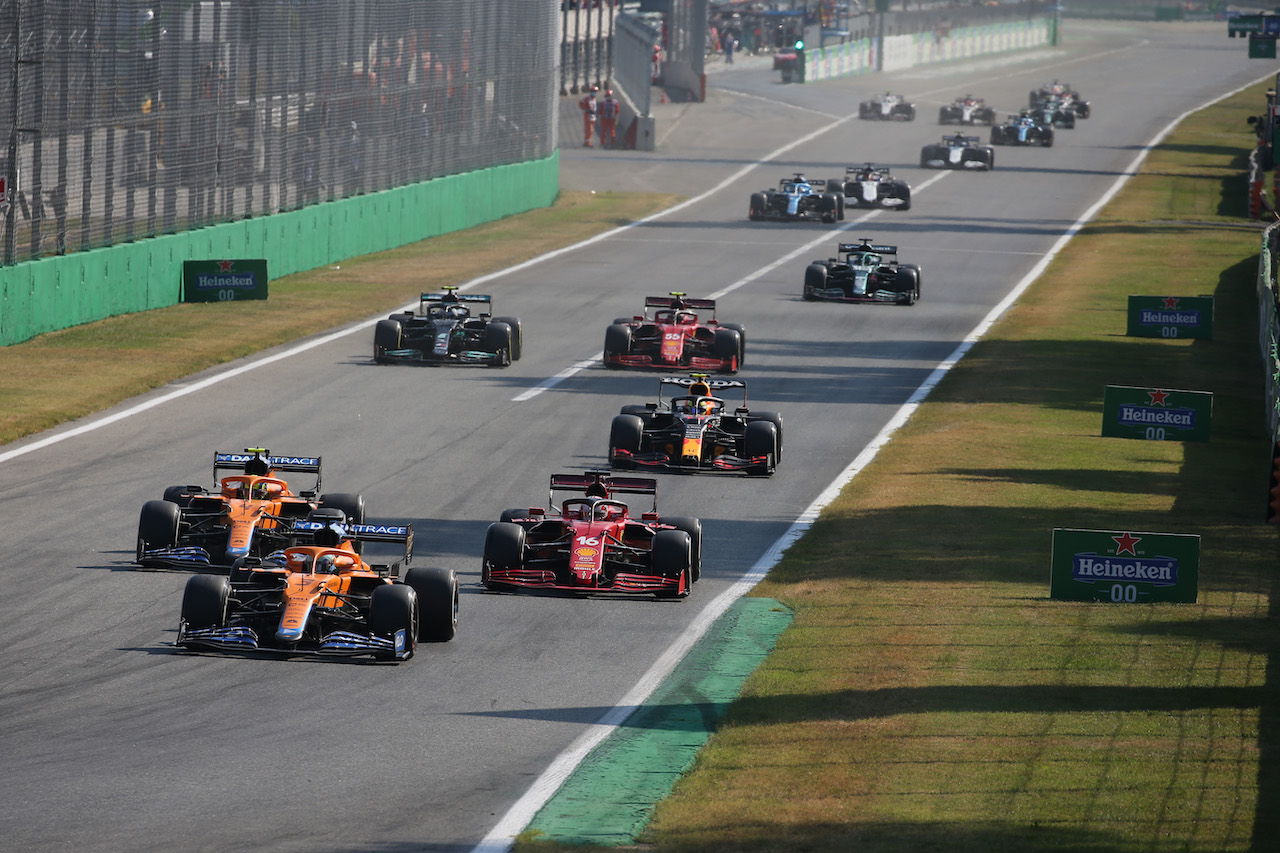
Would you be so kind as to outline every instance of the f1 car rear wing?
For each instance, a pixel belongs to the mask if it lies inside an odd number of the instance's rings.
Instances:
[[[311,457],[272,455],[264,448],[246,448],[243,453],[215,452],[213,477],[216,486],[219,476],[219,471],[244,471],[248,462],[254,459],[265,459],[273,472],[315,473],[316,478],[315,491],[319,490],[321,482],[321,457]]]
[[[696,385],[706,386],[714,396],[724,390],[734,388],[742,389],[744,406],[746,401],[746,381],[739,379],[712,378],[709,374],[692,374],[687,377],[664,377],[660,379],[659,403],[661,403],[663,386],[670,385],[688,389]]]
[[[405,547],[405,562],[411,561],[413,548],[413,530],[411,524],[399,525],[369,524],[344,524],[340,526],[344,540],[354,542],[380,542],[403,543]],[[312,541],[315,533],[330,526],[320,521],[299,520],[294,522],[290,532],[300,541]]]
[[[838,252],[843,253],[848,253],[860,251],[867,252],[873,252],[881,254],[897,254],[897,247],[892,245],[876,244],[869,243],[869,239],[865,239],[858,243],[842,243],[838,244]]]
[[[656,296],[646,297],[644,305],[645,308],[671,308],[676,309],[685,308],[695,310],[706,310],[715,311],[716,303],[715,299],[698,299],[686,298],[682,292],[671,292],[669,296]]]
[[[848,166],[845,171],[846,175],[859,173],[868,171],[877,173],[886,177],[890,174],[890,167],[875,167],[873,163],[868,162],[863,166]]]
[[[980,138],[977,136],[967,136],[960,134],[942,135],[942,142],[949,145],[956,142],[960,142],[967,145],[980,145]]]
[[[656,512],[657,479],[614,475],[609,470],[589,470],[581,474],[554,474],[550,476],[549,496],[550,504],[555,505],[554,496],[556,492],[586,493],[591,486],[596,485],[602,486],[610,498],[620,494],[646,494],[654,496],[653,511]]]
[[[491,304],[492,296],[485,294],[455,294],[451,292],[443,293],[422,293],[419,300],[423,303],[478,303]]]

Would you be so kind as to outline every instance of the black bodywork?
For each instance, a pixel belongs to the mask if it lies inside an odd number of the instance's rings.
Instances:
[[[792,220],[819,220],[825,223],[832,223],[844,219],[845,200],[841,192],[823,191],[823,181],[810,181],[800,172],[789,178],[781,180],[776,189],[769,188],[751,194],[749,202],[749,220],[756,221],[769,219]]]
[[[921,168],[938,168],[988,171],[994,168],[994,151],[990,146],[982,145],[978,136],[967,136],[959,133],[942,137],[940,142],[927,145],[921,148],[920,164]]]
[[[861,242],[838,244],[840,257],[813,261],[806,268],[802,295],[806,301],[867,302],[887,304],[914,305],[920,297],[921,268],[916,264],[898,264],[896,246],[875,244],[864,238]]]
[[[870,163],[860,166],[847,168],[843,179],[832,179],[827,182],[828,190],[837,190],[843,194],[845,207],[884,208],[905,211],[911,208],[911,188],[906,181],[892,177],[889,167],[877,167]]]
[[[488,310],[491,304],[491,296],[474,294],[457,294],[454,288],[447,288],[441,293],[422,293],[418,310],[393,314],[388,319],[379,321],[375,329],[374,358],[376,363],[451,364],[472,364],[506,367],[522,355],[522,326],[517,317],[492,317]],[[472,306],[481,307],[480,313],[472,315]]]

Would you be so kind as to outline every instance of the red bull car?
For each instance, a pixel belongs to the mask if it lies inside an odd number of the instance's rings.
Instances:
[[[186,649],[340,656],[368,656],[392,662],[412,657],[419,642],[444,642],[454,638],[458,615],[458,583],[453,570],[403,566],[412,560],[412,525],[348,524],[342,511],[322,509],[291,527],[295,544],[265,558],[241,558],[228,576],[201,574],[191,576],[185,588],[176,645]],[[355,550],[360,542],[392,542],[404,545],[402,560],[388,564],[369,564]]]
[[[639,367],[684,368],[732,374],[740,368],[745,358],[745,329],[741,323],[720,323],[715,317],[716,301],[711,299],[689,299],[681,292],[672,292],[668,297],[646,297],[644,314],[615,320],[606,330],[603,359],[607,368]],[[702,319],[707,312],[710,318]]]
[[[135,563],[144,568],[228,568],[238,559],[250,556],[264,556],[279,549],[290,540],[292,522],[306,518],[319,505],[339,509],[353,522],[364,522],[364,498],[355,494],[336,493],[317,496],[321,482],[321,458],[274,455],[264,448],[249,448],[243,453],[215,452],[212,490],[198,485],[177,485],[166,488],[163,499],[145,502],[140,513],[136,544]],[[316,480],[312,489],[295,492],[278,474],[291,472],[314,474]],[[234,475],[218,478],[223,471],[236,471]]]
[[[612,421],[609,448],[610,465],[620,468],[652,467],[675,471],[735,471],[760,475],[772,475],[781,456],[783,440],[782,417],[775,412],[751,412],[746,406],[746,383],[740,380],[712,379],[703,373],[688,377],[661,378],[657,402],[625,407]],[[730,389],[742,389],[743,404],[731,408],[717,393]],[[685,393],[664,400],[661,393],[667,385],[680,387]]]
[[[510,508],[487,530],[480,582],[489,590],[535,589],[579,593],[645,594],[667,599],[686,598],[700,575],[702,526],[698,518],[682,516],[661,517],[657,511],[655,479],[611,475],[609,471],[588,471],[583,474],[552,474],[547,507]],[[652,509],[635,516],[620,495],[654,495]],[[564,499],[557,508],[555,500],[561,492],[581,496]]]

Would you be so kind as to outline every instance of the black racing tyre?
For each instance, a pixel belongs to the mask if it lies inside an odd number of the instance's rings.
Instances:
[[[493,322],[507,324],[511,330],[511,336],[510,357],[511,361],[518,361],[522,356],[522,325],[519,317],[496,317]]]
[[[687,596],[691,588],[691,542],[688,532],[681,530],[662,530],[655,533],[651,547],[651,566],[654,573],[667,578],[685,578],[684,591],[663,591],[655,594],[660,598],[675,598]]]
[[[318,505],[319,507],[340,509],[345,515],[347,522],[353,524],[364,524],[366,517],[365,501],[361,495],[344,493],[321,494]]]
[[[178,540],[181,509],[176,503],[164,500],[153,500],[145,502],[140,513],[136,545],[136,561],[141,561],[144,550],[176,546]]]
[[[944,125],[949,123],[948,112],[949,114],[949,108],[944,106],[940,108],[939,115],[939,122],[937,123]]]
[[[748,473],[763,475],[771,475],[775,469],[777,457],[778,437],[775,425],[768,421],[749,421],[744,432],[744,452],[747,457],[764,457],[765,461],[751,468]]]
[[[690,561],[691,579],[694,583],[700,579],[702,550],[702,526],[699,518],[687,516],[662,517],[661,522],[688,533],[690,538]]]
[[[606,329],[604,348],[604,356],[606,367],[619,367],[610,361],[611,357],[624,356],[630,354],[632,343],[632,330],[629,325],[613,324]]]
[[[220,575],[198,574],[190,577],[185,586],[181,608],[181,618],[188,628],[197,629],[223,627],[227,620],[227,609],[231,588],[228,578]]]
[[[738,362],[740,369],[745,363],[745,342],[746,336],[744,323],[730,322],[728,323],[722,323],[720,327],[736,331],[739,335],[739,349]]]
[[[513,353],[514,349],[514,330],[505,322],[492,321],[485,328],[485,351],[497,353],[502,356],[497,366],[508,366],[514,359]]]
[[[165,489],[163,495],[163,500],[171,502],[181,507],[189,506],[192,496],[204,493],[203,487],[196,485],[172,485]]]
[[[714,333],[714,339],[712,345],[712,353],[713,357],[724,360],[727,365],[719,372],[726,373],[735,373],[740,365],[739,358],[743,349],[742,336],[735,330],[727,328],[717,328]]]
[[[896,278],[895,287],[899,295],[899,304],[908,305],[914,305],[918,298],[919,288],[919,270],[906,266],[900,266]]]
[[[845,199],[842,192],[837,194],[837,219],[842,222],[845,218]]]
[[[902,188],[901,197],[904,203],[896,208],[899,211],[907,211],[911,209],[911,192],[909,186],[904,184]]]
[[[418,640],[424,642],[446,642],[454,638],[458,624],[459,586],[455,571],[446,568],[432,567],[415,567],[408,569],[403,580],[404,584],[412,588],[417,594],[419,616],[418,625]]]
[[[783,427],[783,419],[780,413],[765,411],[759,412],[752,412],[750,416],[753,420],[767,421],[773,423],[776,429],[777,441],[777,445],[775,462],[780,462],[783,451],[784,438]]]
[[[633,318],[629,317],[623,317],[619,318],[614,318],[612,325],[623,325],[628,324],[632,322]]]
[[[1042,147],[1052,147],[1054,143],[1054,137],[1052,133],[1043,135],[1041,142]]]
[[[520,518],[528,518],[530,514],[528,507],[520,507],[518,508],[512,508],[504,509],[500,515],[500,521],[505,522],[510,522]]]
[[[819,209],[821,213],[821,222],[829,224],[836,222],[838,214],[837,207],[837,203],[834,194],[826,193],[821,196],[819,201],[820,205]]]
[[[818,297],[816,291],[827,288],[828,268],[825,264],[812,263],[806,268],[804,277],[803,296],[804,301],[816,301]]]
[[[608,453],[608,458],[611,465],[617,464],[617,467],[634,467],[634,464],[624,463],[619,464],[616,458],[618,450],[624,450],[634,454],[640,452],[643,439],[643,430],[644,422],[640,416],[631,414],[619,414],[613,418],[611,426]]]
[[[643,420],[649,419],[656,410],[644,404],[629,404],[623,406],[620,411],[621,414],[635,415],[639,417]]]
[[[420,606],[416,591],[406,584],[394,583],[377,586],[370,597],[369,622],[370,633],[377,637],[392,639],[399,631],[404,630],[406,657],[411,657],[416,648],[420,627]],[[393,652],[383,652],[376,656],[382,659],[396,659]]]
[[[843,179],[827,179],[825,183],[826,189],[827,192],[838,193],[844,193],[844,183]]]
[[[498,522],[490,525],[485,538],[483,562],[486,569],[490,566],[501,569],[520,569],[523,565],[526,531],[521,525],[509,522]],[[482,575],[482,582],[489,586],[487,578]]]
[[[402,348],[402,328],[401,323],[395,320],[387,319],[378,321],[375,328],[374,345],[374,358],[376,363],[386,363],[385,352],[389,350],[397,350]]]
[[[750,196],[749,207],[749,220],[754,221],[758,221],[764,218],[764,213],[767,206],[766,196],[762,193],[754,193]]]

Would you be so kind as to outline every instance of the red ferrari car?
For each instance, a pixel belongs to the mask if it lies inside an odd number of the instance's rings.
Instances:
[[[656,479],[614,476],[607,471],[588,471],[583,474],[554,474],[550,479],[549,509],[540,507],[507,509],[497,523],[491,524],[486,535],[481,581],[490,590],[523,588],[584,593],[599,592],[652,594],[659,598],[685,598],[700,575],[701,523],[696,517],[659,517],[656,502]],[[653,509],[635,518],[618,494],[655,495]],[[559,491],[583,496],[564,499],[558,508],[554,502]]]
[[[645,314],[616,319],[605,332],[604,363],[609,368],[638,367],[685,368],[720,373],[735,373],[745,359],[745,328],[739,323],[720,323],[715,317],[716,301],[711,299],[689,299],[681,292],[673,292],[667,297],[647,297],[644,304]],[[710,319],[702,319],[705,312],[710,312]],[[650,317],[648,309],[655,309]]]

